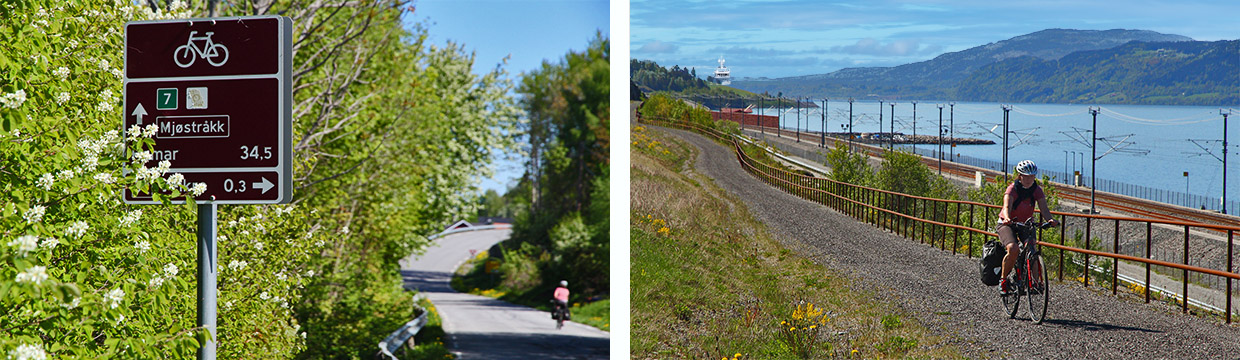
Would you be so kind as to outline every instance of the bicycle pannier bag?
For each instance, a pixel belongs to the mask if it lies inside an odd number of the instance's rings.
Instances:
[[[1004,249],[998,241],[992,239],[985,242],[983,246],[982,255],[980,262],[980,276],[983,283],[988,286],[994,286],[999,284],[1001,277],[1000,275],[1001,271],[1002,260],[1006,254],[1006,249]]]

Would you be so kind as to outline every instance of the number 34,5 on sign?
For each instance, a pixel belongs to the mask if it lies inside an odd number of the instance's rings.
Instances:
[[[225,204],[275,204],[291,202],[291,20],[278,16],[129,22],[126,24],[124,132],[132,126],[156,126],[154,159],[145,166],[154,167],[163,159],[171,162],[171,173],[182,173],[187,183],[206,183],[208,190],[195,201]],[[123,198],[128,203],[153,203],[151,196],[126,192]]]

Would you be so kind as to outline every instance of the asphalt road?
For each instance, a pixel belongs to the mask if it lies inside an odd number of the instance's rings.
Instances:
[[[741,169],[730,150],[699,135],[683,131],[658,128],[700,148],[695,164],[696,171],[713,179],[719,186],[740,198],[782,241],[800,243],[811,248],[805,255],[818,262],[847,274],[856,281],[854,290],[872,293],[876,300],[892,303],[902,308],[933,332],[944,336],[967,356],[972,358],[1197,359],[1236,358],[1240,352],[1240,326],[1224,325],[1221,321],[1179,314],[1163,306],[1120,299],[1069,283],[1052,283],[1051,303],[1046,324],[1032,325],[1024,309],[1014,320],[1001,315],[996,288],[981,285],[977,273],[977,260],[951,254],[878,229],[828,208],[790,195],[763,183]]]
[[[449,283],[453,272],[472,255],[469,250],[483,251],[509,236],[511,229],[462,232],[440,238],[421,256],[413,255],[399,261],[406,289],[418,290],[436,306],[443,321],[443,327],[448,337],[446,346],[461,359],[608,359],[610,333],[574,322],[566,322],[563,329],[557,330],[548,312],[480,296],[459,293],[451,289]]]

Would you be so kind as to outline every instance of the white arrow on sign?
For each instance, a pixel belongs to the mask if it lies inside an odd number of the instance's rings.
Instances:
[[[263,177],[261,182],[254,182],[252,186],[254,188],[261,188],[264,195],[268,191],[275,186],[274,184],[264,177]]]
[[[135,115],[137,118],[137,124],[141,126],[143,122],[142,119],[143,116],[148,114],[145,110],[141,103],[138,103],[137,107],[135,109],[132,113],[131,115]]]

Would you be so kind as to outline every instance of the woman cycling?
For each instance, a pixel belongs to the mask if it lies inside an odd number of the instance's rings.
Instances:
[[[1034,202],[1038,206],[1042,219],[1050,219],[1051,227],[1057,224],[1050,212],[1044,192],[1037,184],[1036,179],[1038,172],[1036,164],[1030,160],[1023,160],[1017,164],[1015,170],[1019,174],[1018,180],[1014,182],[1006,189],[1003,201],[1004,206],[999,214],[999,225],[997,230],[1001,243],[1007,251],[1002,263],[1000,290],[1002,294],[1006,294],[1010,291],[1008,283],[1008,276],[1014,266],[1020,250],[1015,232],[1011,223],[1028,221],[1034,214]],[[1031,244],[1036,244],[1036,238]]]

